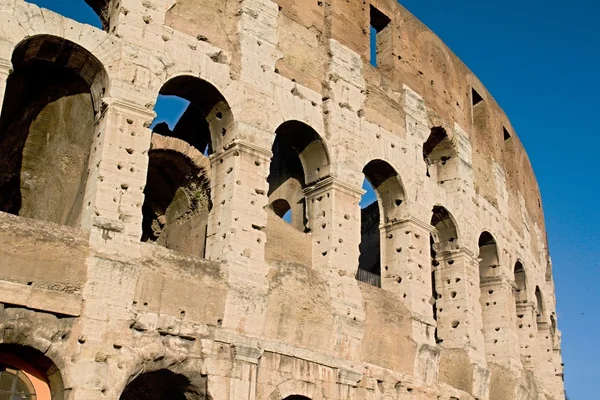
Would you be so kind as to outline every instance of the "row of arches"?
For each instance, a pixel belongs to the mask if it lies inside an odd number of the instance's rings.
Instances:
[[[71,388],[66,387],[60,370],[54,362],[41,352],[31,347],[9,344],[0,344],[0,399],[45,400],[68,400]],[[166,369],[159,369],[152,371],[142,372],[131,377],[128,381],[119,397],[119,400],[211,400],[213,396],[209,393],[207,377],[198,373],[190,375]],[[312,400],[299,394],[292,394],[281,400]]]
[[[84,48],[66,40],[42,34],[28,39],[16,46],[12,59],[14,70],[9,77],[0,122],[0,210],[11,213],[77,227],[86,209],[85,196],[91,151],[95,144],[97,124],[104,107],[102,99],[108,87],[107,74],[100,62]],[[173,126],[160,122],[160,114],[153,128],[142,210],[142,240],[201,257],[205,256],[208,220],[213,206],[210,156],[232,140],[236,127],[231,107],[221,92],[208,82],[194,76],[180,76],[165,82],[158,96],[182,99],[181,115]],[[307,207],[307,189],[331,175],[331,157],[324,141],[315,130],[303,122],[293,120],[284,122],[275,130],[268,178],[268,211],[279,218],[286,219],[297,232],[310,233],[312,225]],[[386,160],[374,159],[363,167],[367,197],[362,211],[357,278],[381,286],[382,267],[390,263],[390,252],[382,246],[387,228],[407,218],[407,198],[400,175]],[[435,319],[441,311],[435,306],[441,285],[435,269],[440,254],[459,249],[458,229],[452,216],[442,205],[432,208],[430,224],[432,231],[430,238],[432,314]],[[444,128],[434,127],[422,148],[427,174],[441,184],[455,176],[459,159],[453,144]],[[492,235],[486,232],[479,238],[480,282],[494,279],[499,262],[496,242]],[[515,282],[523,281],[525,274],[522,268],[515,272]],[[485,324],[488,306],[485,302],[482,313]]]

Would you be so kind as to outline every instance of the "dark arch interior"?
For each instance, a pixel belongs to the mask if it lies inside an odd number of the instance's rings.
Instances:
[[[152,372],[144,373],[133,380],[125,389],[120,397],[120,400],[207,400],[210,398],[207,393],[206,388],[206,379],[197,387],[191,383],[190,379],[183,375],[167,370],[160,370]]]
[[[380,226],[382,222],[389,223],[400,218],[399,209],[404,203],[405,198],[404,191],[397,172],[389,163],[377,159],[369,162],[362,170],[366,181],[362,188],[366,190],[361,203],[368,203],[375,194],[372,204],[363,204],[361,212],[361,235],[358,278],[380,287],[381,283],[381,239]]]
[[[274,212],[278,217],[283,218],[290,211],[291,207],[289,203],[284,199],[279,199],[272,202],[271,206]]]
[[[210,162],[206,156],[219,146],[233,125],[233,119],[230,108],[223,95],[210,83],[193,76],[181,76],[168,80],[161,89],[160,95],[178,97],[187,105],[181,116],[171,129],[158,112],[152,138],[153,145],[149,155],[148,173],[143,208],[142,241],[153,242],[171,249],[204,258],[208,216],[212,205],[210,189]]]
[[[536,302],[536,308],[537,320],[538,324],[542,322],[543,322],[544,316],[544,307],[542,295],[539,285],[535,290]]]
[[[282,400],[312,400],[309,398],[304,396],[298,395],[293,395],[289,396]]]
[[[305,198],[303,189],[324,174],[329,164],[329,158],[323,142],[317,132],[307,125],[298,121],[289,121],[282,124],[276,131],[276,136],[272,148],[273,156],[271,161],[269,175],[267,179],[269,186],[268,194],[270,207],[279,217],[283,217],[285,213],[281,214],[283,201],[287,202],[292,212],[292,225],[299,230],[304,232],[308,229],[305,211]]]
[[[176,151],[164,150],[150,150],[149,155],[148,180],[145,189],[145,199],[143,207],[142,241],[157,243],[171,249],[198,256],[203,258],[204,252],[208,214],[211,208],[210,191],[210,185],[205,171],[184,155]]]
[[[435,127],[431,129],[431,133],[427,140],[423,146],[423,158],[427,165],[427,175],[430,176],[430,166],[436,165],[444,167],[451,159],[456,158],[456,152],[452,143],[449,139],[446,130],[441,127]]]
[[[434,238],[436,243],[447,244],[455,243],[458,235],[456,226],[450,213],[443,207],[439,206],[435,206],[432,211],[432,215],[431,224],[434,229]]]
[[[100,62],[82,47],[63,39],[45,35],[33,37],[21,43],[14,51],[12,60],[14,69],[8,80],[0,122],[0,210],[19,215],[71,226],[78,226],[82,211],[89,156],[95,134],[95,120],[106,85],[106,75]]]
[[[180,76],[172,79],[165,83],[160,91],[160,96],[174,96],[185,100],[190,103],[171,131],[167,124],[159,122],[161,117],[157,115],[157,123],[154,128],[154,132],[164,136],[174,137],[185,141],[203,153],[211,154],[217,144],[214,135],[225,135],[232,121],[230,109],[223,95],[211,84],[198,78],[190,76]]]

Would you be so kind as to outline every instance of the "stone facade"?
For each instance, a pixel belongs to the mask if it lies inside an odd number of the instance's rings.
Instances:
[[[42,381],[51,393],[37,398],[80,400],[156,399],[271,400],[405,399],[440,400],[564,399],[560,345],[553,281],[539,190],[529,160],[508,119],[480,82],[432,32],[393,0],[234,0],[87,0],[102,19],[104,32],[19,0],[0,0],[0,330],[0,363],[26,372],[36,389]],[[178,96],[191,103],[175,128],[151,127],[158,94]],[[365,176],[375,189],[378,205],[362,212],[359,205]],[[376,61],[371,62],[370,35],[376,35]],[[291,211],[290,225],[280,219]]]

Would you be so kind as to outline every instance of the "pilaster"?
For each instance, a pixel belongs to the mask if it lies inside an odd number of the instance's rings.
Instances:
[[[359,356],[365,318],[361,291],[355,278],[358,266],[360,237],[360,210],[359,203],[363,190],[332,177],[330,177],[305,190],[310,231],[313,238],[313,268],[320,272],[328,282],[332,299],[332,310],[335,321],[337,335],[333,335],[333,347],[339,356],[356,360]]]
[[[486,358],[488,362],[492,362],[513,369],[518,369],[522,367],[520,360],[519,339],[516,327],[514,293],[516,289],[515,282],[502,274],[491,276],[482,277],[480,281],[481,296],[480,301],[484,323],[483,328],[485,342]],[[495,270],[502,270],[498,266]]]
[[[413,338],[422,343],[435,344],[434,339],[435,322],[433,318],[432,303],[431,264],[429,260],[429,239],[431,231],[431,225],[413,218],[381,225],[381,248],[382,288],[398,295],[404,302],[413,315]]]
[[[250,262],[264,261],[264,253],[266,238],[267,215],[264,208],[268,203],[268,186],[267,179],[272,154],[269,150],[244,141],[236,141],[229,144],[223,152],[211,156],[212,173],[211,182],[211,194],[213,205],[209,218],[207,237],[206,257],[211,260],[234,261],[246,264]]]
[[[517,330],[522,364],[526,369],[535,370],[538,365],[538,348],[535,339],[537,335],[536,313],[534,303],[519,303],[517,306]]]
[[[263,353],[262,349],[254,347],[241,345],[232,346],[233,362],[230,385],[230,399],[249,400],[256,400],[256,390],[258,371],[258,365]]]
[[[148,164],[148,153],[151,132],[148,127],[154,117],[155,113],[143,106],[119,99],[108,98],[104,100],[106,107],[96,122],[96,134],[89,162],[89,175],[85,195],[84,212],[82,216],[82,227],[89,230],[98,231],[105,235],[107,231],[126,234],[131,240],[139,240],[141,235],[142,209]],[[93,240],[98,235],[91,235]]]
[[[451,249],[446,245],[434,244],[437,255],[434,264],[438,297],[436,301],[437,313],[437,334],[439,342],[443,347],[465,349],[470,352],[473,362],[484,363],[484,341],[481,329],[481,321],[479,301],[480,297],[477,272],[478,261],[473,253],[466,248]]]

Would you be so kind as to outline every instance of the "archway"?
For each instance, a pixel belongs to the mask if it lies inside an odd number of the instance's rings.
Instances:
[[[282,399],[285,400],[312,400],[309,398],[304,396],[298,395],[292,395]]]
[[[506,314],[506,310],[501,308],[505,305],[502,296],[502,288],[501,273],[499,263],[499,254],[495,238],[488,232],[483,232],[480,236],[478,241],[479,251],[480,303],[482,311],[482,318],[486,352],[489,361],[497,358],[496,350],[501,337],[509,334],[502,330],[506,324],[500,320]]]
[[[151,242],[189,254],[204,257],[208,218],[212,204],[210,186],[210,162],[207,155],[213,152],[213,148],[220,146],[224,138],[233,126],[233,117],[229,106],[223,95],[211,84],[198,78],[189,76],[179,76],[168,81],[162,88],[155,109],[157,116],[153,125],[152,146],[149,155],[147,182],[144,192],[145,197],[143,206],[142,241]],[[160,107],[161,99],[167,103],[167,107]]]
[[[457,178],[458,172],[458,164],[459,160],[453,144],[449,138],[445,129],[441,127],[435,127],[431,129],[431,134],[423,145],[423,158],[427,167],[426,172],[427,176],[432,178],[436,183],[443,184],[447,181]]]
[[[63,38],[47,35],[38,35],[21,42],[14,50],[12,60],[14,70],[7,82],[5,99],[0,119],[0,210],[22,216],[78,227],[84,210],[84,194],[87,182],[89,158],[95,135],[95,122],[101,111],[102,98],[107,87],[107,75],[100,61],[84,48]]]
[[[382,160],[377,159],[369,162],[362,170],[365,177],[363,188],[365,192],[361,200],[361,240],[359,248],[360,252],[357,279],[381,287],[381,266],[390,264],[394,262],[395,251],[386,243],[387,229],[402,218],[402,214],[404,210],[405,196],[404,188],[397,172],[390,164]]]
[[[435,342],[440,344],[451,337],[450,330],[453,323],[448,321],[459,321],[459,319],[453,318],[460,306],[453,306],[457,292],[452,286],[460,283],[462,278],[457,278],[453,271],[455,262],[452,258],[452,254],[457,248],[458,231],[454,219],[448,210],[441,206],[435,206],[432,211],[431,225],[433,229],[430,237],[431,275],[431,299],[432,315],[437,324],[434,333]],[[443,277],[448,277],[446,285],[443,284]],[[439,318],[446,308],[444,319]],[[450,296],[443,297],[444,292]]]
[[[536,302],[536,318],[538,326],[542,323],[545,323],[544,306],[542,295],[542,293],[539,287],[540,286],[536,286],[535,292]]]
[[[64,400],[64,386],[61,374],[56,365],[39,351],[29,347],[1,344],[0,349],[0,398],[13,399],[58,400]]]
[[[162,368],[161,370],[143,373],[137,377],[127,385],[120,397],[120,400],[210,400],[207,390],[207,381],[205,377],[201,378],[201,382],[193,382],[187,377]]]
[[[273,156],[271,161],[269,175],[267,179],[269,185],[267,214],[268,212],[266,255],[267,259],[288,261],[311,265],[311,237],[305,234],[310,230],[309,216],[306,207],[306,197],[303,189],[329,175],[330,164],[329,155],[324,142],[317,132],[303,122],[293,120],[285,122],[278,127],[272,149]],[[289,245],[291,240],[295,241],[292,249]]]

